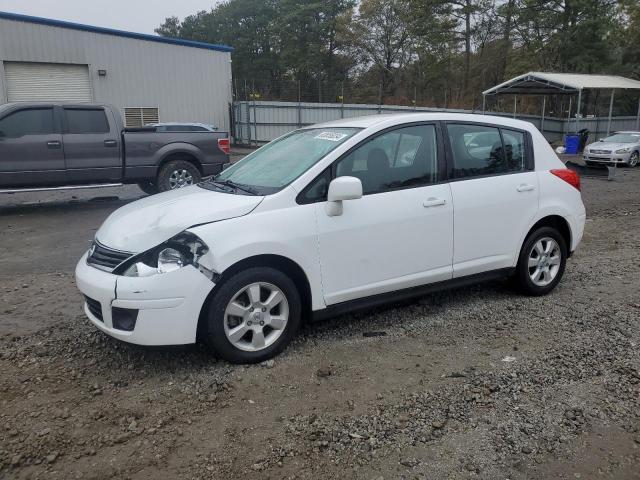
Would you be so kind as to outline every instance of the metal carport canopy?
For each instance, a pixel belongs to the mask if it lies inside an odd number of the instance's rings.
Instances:
[[[577,131],[579,124],[583,89],[602,89],[611,90],[607,131],[607,136],[610,132],[611,120],[613,111],[614,93],[616,89],[627,90],[631,89],[640,90],[640,81],[618,76],[582,74],[549,73],[543,72],[529,72],[502,83],[482,92],[483,98],[482,112],[485,112],[487,95],[497,95],[504,94],[543,95],[541,130],[544,125],[544,121],[546,101],[546,95],[569,95],[578,94],[577,110],[576,114],[575,131]],[[639,100],[636,124],[636,128],[640,130],[640,102]],[[514,118],[516,113],[516,97],[514,97]],[[571,113],[571,102],[569,109]]]
[[[582,74],[571,74],[536,72],[529,72],[502,83],[484,91],[482,95],[511,94],[544,95],[561,94],[574,94],[584,89],[640,89],[640,81],[618,76]]]

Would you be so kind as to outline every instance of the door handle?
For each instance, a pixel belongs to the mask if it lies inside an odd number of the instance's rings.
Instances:
[[[104,146],[107,147],[116,147],[117,145],[117,141],[115,140],[105,140],[104,142]]]
[[[520,192],[532,191],[536,188],[532,185],[526,184],[522,184],[517,187],[517,191]]]
[[[446,200],[444,199],[437,198],[433,197],[429,198],[423,202],[423,206],[426,208],[434,207],[438,206],[442,206],[446,204]]]
[[[53,149],[56,149],[61,148],[61,142],[59,141],[48,141],[46,142],[47,148]]]

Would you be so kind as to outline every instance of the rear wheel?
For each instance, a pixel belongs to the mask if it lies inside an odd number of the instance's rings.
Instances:
[[[186,187],[200,182],[201,178],[200,172],[196,166],[185,160],[172,160],[163,166],[158,174],[157,183],[160,192]]]
[[[546,294],[553,290],[560,281],[565,269],[568,250],[564,238],[554,227],[541,227],[529,235],[525,241],[519,256],[515,278],[521,291],[526,294],[536,296]]]
[[[299,294],[292,280],[280,271],[265,267],[256,267],[238,273],[223,283],[212,299],[208,310],[206,342],[221,358],[233,363],[254,363],[263,361],[276,355],[288,345],[297,332],[301,319],[301,302]]]

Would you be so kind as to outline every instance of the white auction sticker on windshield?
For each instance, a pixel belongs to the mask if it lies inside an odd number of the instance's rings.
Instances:
[[[327,140],[336,142],[340,141],[345,138],[347,134],[335,132],[325,131],[323,131],[313,138]]]

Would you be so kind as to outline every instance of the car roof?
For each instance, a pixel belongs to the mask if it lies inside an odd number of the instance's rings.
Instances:
[[[309,126],[304,128],[367,128],[377,126],[389,126],[400,125],[405,123],[425,121],[450,121],[471,122],[493,124],[527,130],[535,128],[531,123],[525,121],[491,115],[456,113],[434,112],[423,113],[421,112],[411,112],[409,113],[383,114],[375,114],[331,121]]]
[[[616,131],[612,133],[615,134],[640,134],[640,131]]]

